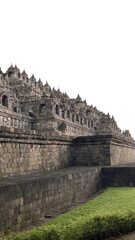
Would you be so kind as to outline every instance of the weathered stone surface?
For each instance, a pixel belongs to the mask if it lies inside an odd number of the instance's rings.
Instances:
[[[72,157],[72,161],[74,161],[74,164],[78,165],[97,166],[109,166],[125,164],[129,163],[135,163],[135,141],[131,139],[127,139],[127,138],[121,135],[114,135],[110,134],[112,135],[99,135],[83,137],[79,137],[73,140],[74,144],[74,145]]]
[[[108,167],[102,168],[102,177],[103,187],[115,186],[116,187],[124,187],[126,186],[131,187],[135,187],[135,164],[132,166],[130,166],[130,165],[126,167],[127,166]]]
[[[135,143],[132,139],[128,139],[124,136],[112,135],[99,135],[83,137],[79,137],[75,139],[64,134],[49,133],[43,133],[36,131],[13,129],[0,127],[0,176],[9,176],[22,174],[36,173],[48,171],[67,167],[72,166],[104,166],[117,165],[135,162]]]
[[[72,137],[64,136],[55,134],[55,137],[52,132],[48,137],[48,135],[32,131],[14,129],[14,132],[9,128],[4,128],[4,132],[0,127],[0,174],[3,176],[7,176],[42,172],[67,167],[71,165],[72,143]]]
[[[91,168],[87,167],[72,168],[61,170],[53,171],[48,173],[40,174],[36,174],[24,176],[12,177],[0,179],[0,231],[1,235],[5,233],[5,231],[9,229],[13,230],[17,230],[21,229],[24,225],[30,225],[34,221],[49,214],[58,210],[73,203],[79,202],[88,198],[93,194],[97,192],[101,187],[101,168],[95,167]]]

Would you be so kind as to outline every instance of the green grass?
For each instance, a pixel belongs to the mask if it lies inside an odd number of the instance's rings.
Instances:
[[[60,216],[56,218],[47,224],[48,225],[56,224],[59,223],[64,226],[69,224],[71,220],[76,221],[79,217],[84,218],[91,215],[91,216],[95,215],[99,213],[102,214],[115,212],[120,212],[130,210],[132,211],[134,209],[135,211],[135,188],[108,188],[107,191],[102,194],[96,198],[72,210],[67,213]]]
[[[99,239],[107,239],[108,237],[115,236],[135,230],[135,188],[108,188],[106,192],[94,199],[78,207],[71,211],[56,218],[47,224],[38,228],[36,228],[29,232],[25,234],[20,233],[13,235],[9,237],[5,237],[4,240],[10,239],[15,240],[78,240]]]

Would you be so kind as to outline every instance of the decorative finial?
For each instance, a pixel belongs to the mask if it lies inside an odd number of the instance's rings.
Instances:
[[[78,101],[82,101],[82,100],[79,94],[78,93],[76,100]]]
[[[40,87],[43,86],[43,83],[39,77],[38,83]]]
[[[46,81],[46,84],[44,86],[48,88],[51,88],[48,83],[48,81]]]
[[[20,71],[16,64],[15,63],[15,68],[14,66],[15,71],[19,72]]]

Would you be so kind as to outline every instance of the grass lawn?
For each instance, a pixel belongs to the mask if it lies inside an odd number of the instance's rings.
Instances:
[[[125,188],[108,188],[104,193],[90,201],[72,210],[67,213],[60,216],[54,219],[46,225],[56,224],[59,223],[65,226],[66,225],[70,224],[71,221],[75,221],[79,218],[85,218],[91,215],[95,215],[100,213],[104,215],[106,213],[119,212],[123,212],[129,210],[135,210],[135,188],[132,188],[129,187]]]
[[[121,188],[108,188],[104,193],[92,200],[78,207],[73,210],[58,217],[54,219],[45,225],[38,228],[36,228],[29,232],[24,234],[20,233],[8,237],[2,238],[5,240],[9,239],[20,240],[85,240],[106,239],[112,236],[116,236],[127,232],[135,230],[135,188],[125,187]]]

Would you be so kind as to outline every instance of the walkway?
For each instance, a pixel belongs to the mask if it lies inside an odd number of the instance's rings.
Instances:
[[[128,234],[115,238],[107,239],[110,240],[135,240],[135,232],[133,232]]]

